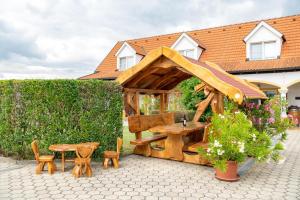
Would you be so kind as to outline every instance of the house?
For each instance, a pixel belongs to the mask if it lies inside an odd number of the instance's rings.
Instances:
[[[141,38],[117,42],[105,58],[99,65],[94,73],[80,78],[83,79],[97,79],[114,80],[125,70],[140,62],[146,54],[152,50],[161,46],[166,46],[176,50],[181,54],[187,57],[200,61],[209,61],[217,64],[229,73],[234,74],[255,84],[268,95],[279,94],[284,98],[287,98],[289,105],[293,105],[300,106],[300,15],[294,15],[285,17],[262,20],[205,29]]]

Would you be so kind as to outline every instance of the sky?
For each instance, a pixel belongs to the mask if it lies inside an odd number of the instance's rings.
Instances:
[[[76,78],[88,74],[93,73],[97,66],[108,53],[117,41],[162,34],[192,30],[229,24],[290,15],[300,14],[300,0],[181,0],[153,0],[149,1],[141,0],[0,0],[0,79],[29,79],[33,78],[42,79]]]

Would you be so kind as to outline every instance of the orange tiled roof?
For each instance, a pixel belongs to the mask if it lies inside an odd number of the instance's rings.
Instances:
[[[143,47],[137,45],[129,42],[127,43],[135,50],[137,54],[142,55],[143,55],[143,56],[147,54]]]
[[[284,70],[300,68],[300,15],[294,15],[285,17],[249,22],[199,30],[190,31],[186,33],[196,41],[201,42],[205,49],[200,57],[200,61],[208,61],[213,62],[221,66],[225,70],[232,73],[265,71]],[[246,61],[246,46],[243,40],[255,27],[260,21],[264,21],[283,34],[286,41],[282,45],[281,55],[279,59],[260,61]],[[146,53],[161,46],[166,46],[170,47],[178,38],[182,33],[178,33],[168,34],[129,40],[126,42],[141,47]],[[98,75],[94,75],[93,78],[110,77],[117,77],[116,69],[117,61],[115,56],[114,56],[121,46],[123,42],[117,42],[117,43],[96,69]]]

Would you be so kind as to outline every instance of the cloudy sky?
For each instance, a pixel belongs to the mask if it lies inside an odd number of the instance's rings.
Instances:
[[[93,72],[97,66],[117,41],[160,34],[176,32],[241,22],[252,20],[298,14],[300,13],[300,0],[294,0],[204,0],[153,0],[149,1],[139,0],[21,0],[0,0],[0,79],[49,78],[76,78]]]

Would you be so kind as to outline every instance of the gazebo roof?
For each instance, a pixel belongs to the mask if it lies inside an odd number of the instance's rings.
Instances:
[[[238,103],[242,103],[244,98],[259,99],[267,98],[264,93],[256,87],[239,78],[224,71],[222,68],[215,64],[210,62],[202,62],[182,56],[176,51],[167,47],[160,47],[150,52],[136,65],[120,74],[117,80],[122,86],[126,88],[159,90],[168,90],[172,89],[181,82],[193,76],[197,77],[208,85],[214,88]]]

